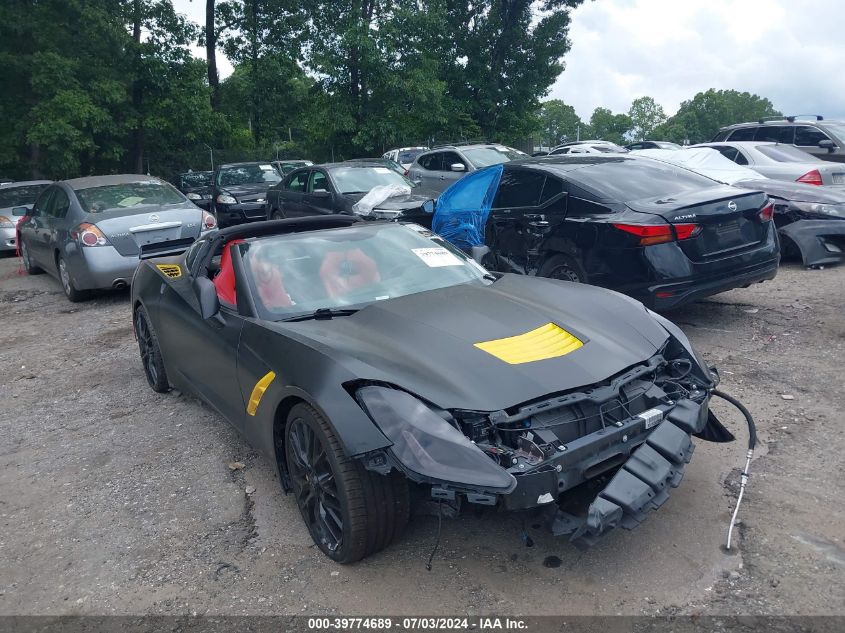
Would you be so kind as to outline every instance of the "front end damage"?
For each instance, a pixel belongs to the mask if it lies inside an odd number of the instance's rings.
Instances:
[[[785,225],[779,228],[779,233],[792,241],[798,247],[804,267],[812,267],[840,263],[845,261],[845,221],[817,220],[803,219]]]
[[[694,449],[693,436],[713,441],[729,441],[733,438],[708,409],[710,395],[719,378],[699,361],[681,332],[667,322],[672,334],[656,355],[603,382],[499,411],[441,410],[389,385],[367,384],[356,389],[357,400],[393,444],[390,449],[362,456],[365,467],[384,472],[396,467],[412,481],[429,488],[432,499],[458,507],[464,502],[515,511],[535,509],[544,515],[554,535],[567,535],[577,547],[588,547],[616,526],[631,530],[667,500],[669,490],[679,485]],[[585,483],[607,482],[585,510],[578,512],[561,509],[575,489]]]

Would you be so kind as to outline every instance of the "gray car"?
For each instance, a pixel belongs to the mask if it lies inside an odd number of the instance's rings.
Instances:
[[[845,122],[824,119],[821,115],[811,115],[810,120],[798,118],[806,115],[795,115],[777,119],[735,124],[724,127],[712,138],[711,142],[769,141],[792,145],[823,160],[838,162],[845,162]]]
[[[409,179],[424,189],[440,193],[468,173],[492,165],[529,157],[528,155],[518,150],[500,144],[489,143],[485,144],[470,144],[437,146],[430,151],[420,154],[410,166],[408,174]]]
[[[90,290],[127,287],[138,264],[141,247],[171,240],[195,240],[204,232],[216,227],[215,218],[195,205],[169,183],[154,177],[139,175],[113,175],[81,178],[54,183],[41,193],[32,210],[20,223],[20,251],[24,266],[29,274],[48,272],[60,280],[70,302],[85,299]]]
[[[710,147],[719,151],[722,155],[740,165],[747,166],[769,178],[799,182],[812,185],[845,185],[845,164],[823,161],[793,146],[769,142],[744,141],[746,142],[715,142],[699,144],[691,147]]]
[[[24,181],[0,184],[0,252],[13,252],[17,250],[16,224],[29,212],[38,196],[53,181],[41,180],[34,181]]]

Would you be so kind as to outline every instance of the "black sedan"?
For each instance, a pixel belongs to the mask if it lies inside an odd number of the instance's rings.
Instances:
[[[780,249],[772,220],[773,206],[765,194],[723,185],[680,167],[630,155],[549,156],[506,163],[466,177],[445,191],[438,201],[433,224],[434,230],[497,270],[589,283],[623,292],[656,309],[667,309],[703,297],[776,277]]]
[[[211,205],[214,171],[193,171],[180,174],[177,177],[175,183],[178,189],[190,200],[196,205],[204,210],[208,210]]]
[[[434,202],[438,193],[424,190],[393,169],[375,163],[354,161],[342,163],[332,163],[302,168],[288,174],[282,182],[272,187],[267,194],[267,219],[277,219],[330,214],[356,214],[369,219],[397,219],[413,221],[430,228]],[[365,196],[374,189],[379,187],[392,189],[393,194],[383,199],[379,198],[375,205],[364,206]]]
[[[463,506],[533,511],[544,516],[553,532],[586,547],[613,527],[633,528],[667,500],[669,490],[679,484],[694,447],[690,435],[721,441],[732,438],[707,408],[717,380],[678,328],[625,296],[589,286],[515,275],[494,275],[426,229],[394,222],[365,222],[354,216],[333,215],[244,225],[212,233],[179,256],[150,258],[141,263],[132,285],[133,324],[147,381],[158,393],[173,388],[194,393],[214,407],[272,460],[285,490],[292,492],[315,543],[330,558],[347,564],[385,548],[403,531],[409,516],[410,489],[448,508],[447,516]],[[601,490],[581,515],[565,512],[556,504],[587,480]]]
[[[215,214],[219,225],[223,227],[248,222],[264,220],[266,215],[266,201],[268,188],[280,182],[282,177],[272,163],[252,162],[219,165],[214,172],[211,207]]]

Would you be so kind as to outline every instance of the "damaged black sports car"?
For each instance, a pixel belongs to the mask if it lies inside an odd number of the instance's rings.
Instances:
[[[315,544],[333,560],[348,564],[383,549],[401,533],[409,517],[410,488],[454,509],[463,504],[542,513],[553,531],[585,547],[616,526],[631,529],[667,500],[669,489],[679,484],[694,448],[691,436],[718,441],[732,438],[707,408],[718,379],[675,325],[622,294],[586,285],[511,274],[492,274],[422,226],[336,215],[256,223],[215,231],[179,254],[180,243],[147,246],[132,285],[133,324],[147,381],[160,393],[173,387],[196,394],[215,408],[274,462],[284,489],[293,493]],[[599,478],[607,482],[583,513],[565,512],[558,505],[578,485]]]

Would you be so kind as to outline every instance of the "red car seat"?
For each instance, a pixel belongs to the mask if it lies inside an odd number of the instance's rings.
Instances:
[[[335,298],[380,281],[380,275],[375,261],[358,248],[345,251],[330,251],[324,257],[320,269],[320,276],[328,297]]]
[[[221,301],[233,306],[237,304],[236,296],[235,275],[230,252],[231,247],[244,241],[245,240],[234,240],[225,244],[221,258],[220,270],[213,280],[218,296]]]

